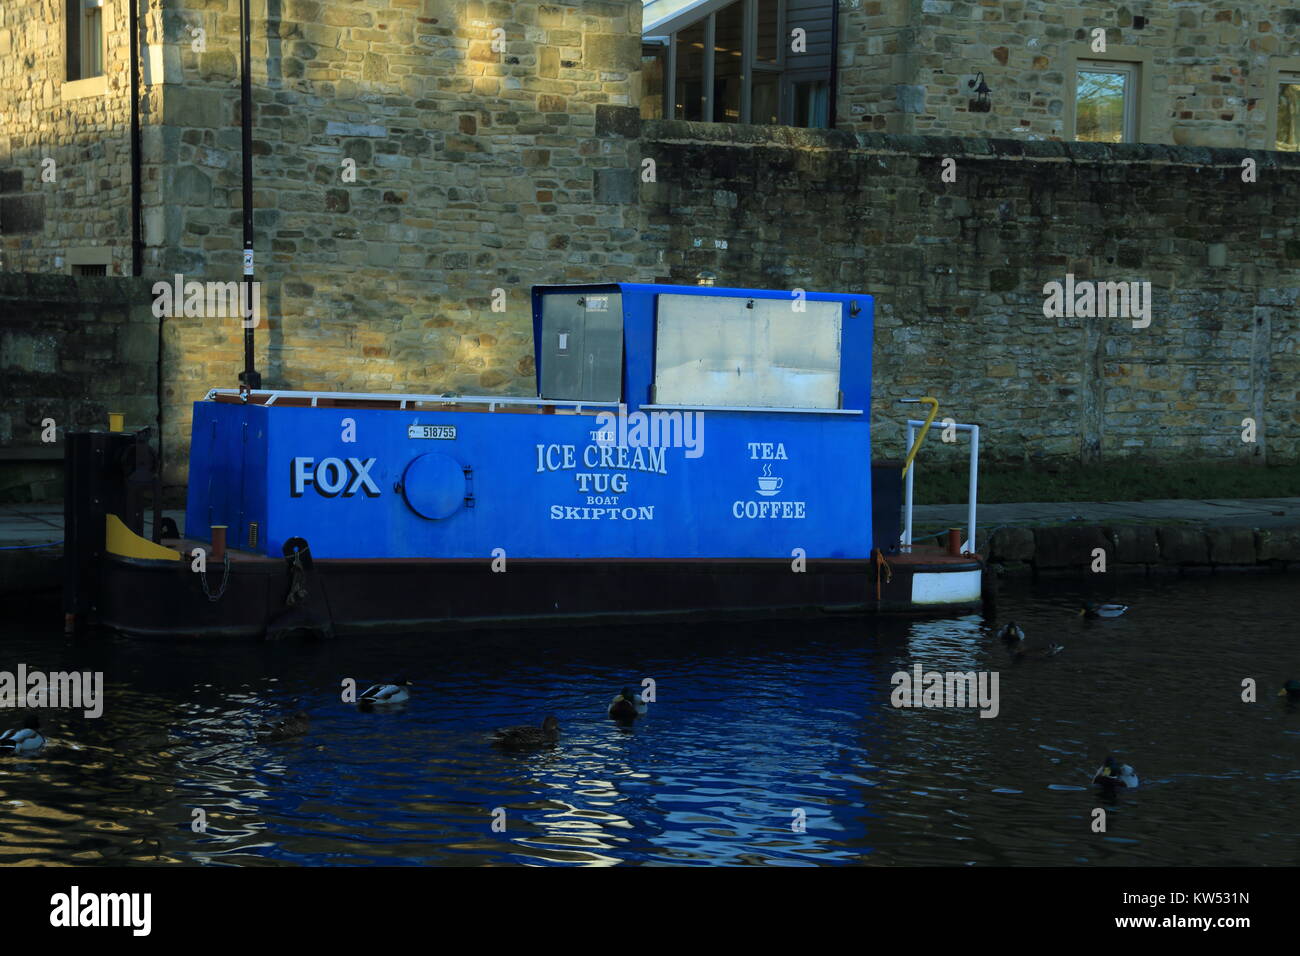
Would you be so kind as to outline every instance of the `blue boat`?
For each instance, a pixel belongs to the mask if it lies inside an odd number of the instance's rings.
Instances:
[[[148,458],[139,436],[75,435],[69,454],[69,499],[99,498],[104,514],[70,503],[68,612],[136,634],[270,636],[305,631],[326,635],[360,630],[583,622],[649,614],[676,616],[850,614],[883,611],[964,613],[980,604],[983,561],[962,547],[924,549],[900,544],[901,462],[873,462],[870,426],[873,299],[865,295],[618,283],[535,287],[532,294],[537,397],[349,393],[214,388],[194,406],[185,530],[163,527],[148,541],[128,487],[104,489],[87,461],[118,443]]]

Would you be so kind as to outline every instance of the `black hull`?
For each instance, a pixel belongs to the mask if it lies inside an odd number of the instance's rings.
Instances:
[[[288,607],[289,575],[285,562],[259,560],[230,562],[228,578],[219,562],[211,562],[205,576],[191,571],[187,562],[160,562],[107,555],[101,565],[99,600],[89,619],[105,627],[139,636],[276,637],[299,631],[328,635],[381,631],[455,629],[597,623],[651,616],[690,619],[892,613],[953,615],[979,610],[979,599],[920,605],[913,602],[913,576],[922,573],[981,572],[984,562],[972,557],[918,560],[891,556],[884,570],[867,561],[810,561],[804,572],[793,572],[790,561],[746,560],[617,561],[603,560],[509,560],[505,572],[492,572],[490,560],[317,560],[307,577],[305,598]]]

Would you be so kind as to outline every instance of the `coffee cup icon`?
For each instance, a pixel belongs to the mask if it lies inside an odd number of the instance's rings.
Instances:
[[[777,494],[783,486],[783,479],[779,477],[761,476],[757,478],[758,488],[758,494],[766,496],[771,496]]]

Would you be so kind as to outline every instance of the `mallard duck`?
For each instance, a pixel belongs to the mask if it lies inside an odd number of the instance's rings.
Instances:
[[[1009,649],[1014,662],[1015,661],[1051,658],[1062,652],[1065,647],[1060,644],[1052,643],[1041,647],[1028,647],[1021,645],[1014,646]]]
[[[1010,646],[1011,646],[1023,641],[1025,637],[1024,631],[1015,621],[1011,621],[1002,627],[997,633],[997,637]]]
[[[646,713],[648,708],[641,695],[625,687],[614,697],[609,706],[607,713],[610,718],[620,722],[631,722]]]
[[[264,724],[258,728],[259,735],[269,742],[281,741],[306,734],[310,728],[310,716],[307,712],[299,710],[286,720],[275,723]]]
[[[1128,610],[1129,606],[1120,604],[1100,604],[1089,602],[1084,605],[1080,612],[1084,616],[1090,618],[1115,618],[1120,616]]]
[[[534,748],[556,743],[560,735],[559,720],[553,715],[547,715],[540,727],[526,726],[514,726],[498,730],[493,733],[493,743],[497,746],[510,749],[519,749]]]
[[[410,698],[410,692],[406,689],[413,685],[409,680],[402,680],[394,683],[373,685],[365,690],[359,697],[357,701],[358,707],[363,710],[369,710],[379,707],[395,706],[406,703]]]
[[[1107,791],[1112,791],[1119,788],[1134,789],[1139,785],[1138,777],[1132,767],[1126,764],[1118,764],[1113,755],[1108,755],[1103,764],[1094,776],[1093,782]]]
[[[38,718],[33,715],[25,719],[22,728],[6,731],[0,735],[0,749],[11,750],[14,754],[25,755],[31,755],[39,752],[46,745],[46,740],[39,731],[40,723]]]
[[[1287,681],[1279,691],[1277,696],[1285,696],[1294,701],[1300,701],[1300,679],[1293,679]]]

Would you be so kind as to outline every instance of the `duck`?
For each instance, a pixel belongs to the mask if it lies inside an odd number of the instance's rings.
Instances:
[[[1132,767],[1126,764],[1119,764],[1112,755],[1108,755],[1103,764],[1094,776],[1093,781],[1104,790],[1110,792],[1120,788],[1131,789],[1137,788],[1139,784],[1138,778]]]
[[[610,718],[622,723],[631,723],[638,717],[645,715],[648,709],[647,705],[641,696],[625,686],[613,699],[609,705],[607,713]]]
[[[263,724],[258,729],[258,735],[269,742],[281,741],[304,735],[310,730],[310,715],[302,710],[298,710],[288,719],[274,723]]]
[[[1128,610],[1129,606],[1121,604],[1102,604],[1087,602],[1079,613],[1088,618],[1115,618],[1120,616]]]
[[[359,697],[357,701],[358,707],[363,710],[369,710],[379,707],[395,706],[406,703],[410,698],[409,687],[413,686],[410,680],[402,680],[393,683],[385,684],[375,684],[365,690]]]
[[[560,735],[559,719],[553,715],[548,715],[543,721],[540,727],[526,726],[513,726],[495,731],[492,736],[494,745],[508,749],[524,749],[540,747],[556,743]]]
[[[6,731],[0,735],[0,749],[11,750],[14,754],[23,755],[31,755],[37,753],[43,749],[46,743],[46,738],[39,732],[40,722],[35,715],[25,718],[22,728]]]
[[[1300,701],[1300,679],[1293,678],[1287,681],[1279,691],[1277,696],[1286,696],[1292,701]]]
[[[998,631],[997,636],[1006,644],[1008,651],[1015,663],[1022,660],[1045,659],[1055,656],[1064,650],[1064,645],[1053,643],[1039,647],[1029,647],[1025,641],[1025,631],[1013,620]]]
[[[1025,660],[1046,659],[1056,656],[1064,650],[1064,645],[1052,643],[1045,646],[1037,647],[1013,646],[1009,650],[1014,662]]]
[[[1013,646],[1024,640],[1025,634],[1022,628],[1014,621],[1010,621],[997,632],[997,637],[1009,646]]]

